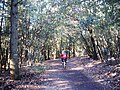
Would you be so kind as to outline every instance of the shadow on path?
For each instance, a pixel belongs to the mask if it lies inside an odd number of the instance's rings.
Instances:
[[[45,80],[44,83],[44,89],[42,90],[113,90],[109,88],[96,82],[91,79],[87,77],[83,74],[82,75],[82,70],[79,69],[81,68],[77,65],[76,64],[78,63],[74,63],[77,61],[73,62],[75,61],[68,62],[67,68],[65,71],[62,67],[60,60],[50,60],[45,63],[50,66],[47,67],[47,69],[44,75]],[[74,70],[71,68],[74,67]],[[76,67],[76,71],[75,69]]]

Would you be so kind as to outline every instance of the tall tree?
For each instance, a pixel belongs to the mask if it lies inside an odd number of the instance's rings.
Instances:
[[[17,29],[18,23],[18,0],[11,0],[11,16],[10,14],[11,17],[10,18],[11,22],[10,20],[11,24],[11,28],[10,41],[10,73],[11,79],[17,79],[19,74],[18,59],[18,49],[17,51],[18,43],[18,33]]]

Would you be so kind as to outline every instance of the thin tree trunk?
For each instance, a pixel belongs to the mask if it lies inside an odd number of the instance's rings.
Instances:
[[[17,4],[18,0],[11,0],[11,19],[10,17],[11,21],[11,28],[10,43],[10,76],[12,80],[17,79],[18,79],[19,74],[19,70],[18,61],[19,63],[18,58],[18,48],[17,50],[18,44],[18,33],[17,28],[18,24],[17,26],[18,20],[18,2]]]
[[[2,53],[1,40],[1,33],[2,27],[0,25],[0,75],[1,73],[1,63],[2,57]]]
[[[44,58],[46,61],[47,58],[45,45],[43,47],[43,52]]]
[[[6,50],[6,64],[8,64],[8,47]]]
[[[90,46],[89,46],[87,41],[82,34],[81,32],[81,37],[82,37],[85,44],[84,45],[86,46],[86,50],[87,54],[91,57],[89,58],[92,58],[92,53],[90,49]]]
[[[75,43],[73,41],[73,57],[75,57]]]
[[[93,59],[95,60],[99,59],[98,58],[95,45],[95,41],[93,37],[91,35],[91,39],[93,48]]]
[[[60,48],[60,53],[62,53],[62,45],[63,43],[62,38],[61,36]]]
[[[120,31],[118,29],[117,41],[117,57],[119,60],[120,56]]]
[[[57,43],[55,46],[55,52],[54,59],[58,58],[59,56],[57,48]]]
[[[2,45],[1,47],[2,44],[1,39],[2,35],[2,31],[3,19],[3,12],[2,14],[0,26],[0,62],[3,60],[2,59]],[[4,4],[3,2],[3,6],[2,10],[4,10]],[[0,69],[0,73],[1,72],[1,68]],[[1,67],[1,62],[0,65],[0,66]]]
[[[118,58],[120,58],[120,36],[118,36]]]
[[[68,53],[69,59],[71,55],[70,54],[70,45],[69,43],[68,49]]]
[[[68,51],[69,49],[68,53],[69,59],[71,55],[70,56],[71,44],[71,38],[69,34],[69,42]]]
[[[47,58],[46,53],[46,49],[44,52],[44,57],[46,61]]]
[[[48,53],[47,57],[48,55],[48,60],[50,60],[50,49],[48,44]]]
[[[98,41],[97,40],[97,44],[98,48],[97,46],[99,56],[102,63],[103,61],[104,63],[102,55],[102,51],[99,44],[98,45]]]
[[[96,49],[95,41],[93,37],[93,31],[91,27],[88,27],[88,30],[90,34],[91,44],[92,42],[93,53],[92,58],[95,60],[99,59],[98,58],[97,54]]]

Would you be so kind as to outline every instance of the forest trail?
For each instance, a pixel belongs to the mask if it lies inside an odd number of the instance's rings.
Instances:
[[[98,82],[93,80],[93,79],[88,77],[84,74],[82,72],[84,68],[80,66],[84,66],[85,63],[87,64],[90,62],[90,59],[84,57],[78,60],[77,61],[77,57],[69,60],[68,61],[67,68],[68,69],[64,70],[61,64],[61,61],[59,60],[49,60],[45,62],[46,66],[47,66],[46,69],[47,69],[43,75],[44,79],[43,83],[40,90],[113,90],[109,88],[108,87],[103,85]],[[81,62],[86,62],[84,63]],[[84,65],[79,65],[82,64]]]

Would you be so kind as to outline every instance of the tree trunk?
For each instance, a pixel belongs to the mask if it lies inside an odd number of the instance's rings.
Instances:
[[[54,59],[58,58],[59,56],[59,54],[57,48],[57,43],[55,46],[55,52]]]
[[[75,57],[75,43],[73,41],[73,57]]]
[[[7,66],[8,64],[8,47],[6,50],[6,57],[5,58]],[[6,71],[6,66],[5,69]]]
[[[118,36],[118,58],[120,58],[120,36]]]
[[[44,51],[44,56],[45,60],[47,60],[46,51],[45,49]]]
[[[102,51],[99,44],[98,45],[98,41],[97,40],[97,45],[98,47],[97,48],[100,60],[102,61],[100,62],[104,62],[102,55]]]
[[[99,59],[98,58],[95,46],[95,41],[93,37],[91,35],[91,40],[93,48],[93,59],[95,60]]]
[[[68,49],[68,53],[69,59],[71,55],[70,56],[71,52],[70,54],[71,48],[71,38],[69,34],[69,42]]]
[[[19,63],[18,58],[18,48],[17,50],[18,44],[18,33],[17,29],[18,23],[17,25],[18,21],[18,0],[11,0],[11,14],[10,21],[11,19],[10,23],[11,21],[11,27],[10,42],[10,76],[12,80],[17,79],[18,79],[19,74],[19,70],[18,63]]]
[[[2,59],[2,53],[1,40],[1,33],[2,27],[0,25],[0,63]],[[0,64],[0,75],[1,73],[1,62]]]
[[[48,60],[50,60],[50,49],[48,44],[48,52],[47,57],[48,55]]]
[[[96,49],[95,41],[93,37],[93,31],[91,27],[88,27],[88,30],[90,34],[90,37],[92,45],[93,50],[92,53],[93,51],[92,58],[95,60],[99,59],[98,58],[97,54]]]
[[[68,49],[68,53],[69,59],[71,55],[70,54],[70,50],[71,48],[69,43]]]
[[[117,46],[118,44],[117,48],[118,46],[117,51],[117,58],[120,58],[120,31],[118,29],[118,33],[117,37],[118,41],[116,42],[118,43]]]
[[[3,19],[3,12],[2,14],[0,26],[0,62],[1,62],[2,59],[2,45],[1,47],[2,44],[1,39],[2,35],[2,31]],[[3,6],[2,10],[4,10],[4,4],[3,2]],[[0,73],[1,72],[1,68],[0,68]],[[1,67],[1,63],[0,64],[0,66]]]
[[[62,53],[62,52],[63,46],[62,48],[63,41],[61,36],[60,48],[60,53]]]
[[[92,57],[92,53],[90,49],[90,46],[89,46],[87,41],[82,34],[81,32],[81,36],[84,42],[85,47],[86,45],[86,50],[85,50],[90,57],[91,58]]]

